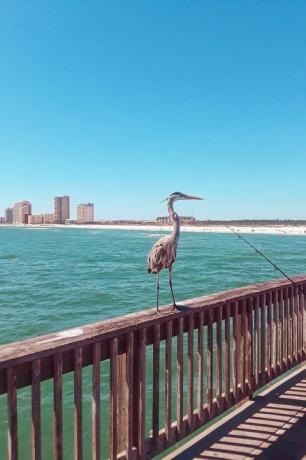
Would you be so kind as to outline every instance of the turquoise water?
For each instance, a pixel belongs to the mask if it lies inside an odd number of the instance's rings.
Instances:
[[[145,231],[98,230],[80,229],[36,229],[0,227],[0,303],[1,307],[0,324],[0,344],[63,329],[148,308],[155,304],[155,276],[146,272],[146,255],[159,234]],[[182,233],[173,275],[176,297],[180,300],[282,276],[234,235],[224,234]],[[306,237],[250,235],[249,239],[290,275],[306,272]],[[171,300],[167,282],[167,272],[162,275],[161,302],[166,303]]]
[[[36,229],[0,227],[0,343],[5,343],[137,311],[154,306],[155,302],[155,276],[146,273],[146,256],[153,243],[161,235],[157,232],[141,231],[70,229]],[[177,301],[282,276],[236,237],[228,234],[182,233],[173,276]],[[294,236],[249,235],[248,239],[290,275],[306,273],[306,238]],[[18,392],[20,451],[22,460],[30,459],[30,389],[25,389]],[[50,422],[52,415],[52,381],[42,383],[42,431],[44,458],[50,460],[53,452]],[[73,379],[71,374],[64,377],[64,423],[65,459],[72,459],[73,389]],[[85,459],[90,458],[91,367],[83,371],[84,409],[84,429]],[[108,405],[109,363],[104,362],[102,368],[102,437],[108,432]],[[6,440],[5,397],[0,397],[0,452],[6,452]],[[150,395],[152,394],[150,349],[148,350],[147,369],[147,407],[151,405]],[[168,303],[171,299],[166,272],[162,275],[161,302]],[[148,410],[147,417],[147,433],[150,427],[150,414]],[[103,446],[103,456],[107,457],[107,442]],[[173,397],[173,407],[175,407],[175,391]]]

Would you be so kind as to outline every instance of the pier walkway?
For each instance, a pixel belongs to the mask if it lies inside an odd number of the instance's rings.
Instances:
[[[129,315],[31,339],[0,346],[0,440],[1,460],[5,451],[7,460],[75,459],[146,460],[160,454],[167,456],[169,449],[186,440],[185,449],[174,454],[179,458],[220,458],[238,460],[245,458],[275,458],[279,460],[304,458],[303,445],[306,438],[304,411],[305,407],[305,371],[290,377],[271,392],[256,396],[240,412],[222,420],[220,426],[190,445],[189,437],[222,415],[228,416],[228,410],[245,403],[267,385],[306,364],[306,275],[293,277],[293,283],[287,280],[276,280],[226,291],[182,302],[177,310],[172,310],[171,306],[162,307],[162,314],[157,314],[153,308]],[[46,429],[46,419],[53,419]],[[29,426],[32,433],[29,440]]]
[[[259,394],[214,424],[173,452],[165,456],[165,460],[185,460],[189,459],[202,460],[299,460],[306,459],[306,365],[299,369]]]

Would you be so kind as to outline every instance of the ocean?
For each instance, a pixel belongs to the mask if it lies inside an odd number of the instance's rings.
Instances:
[[[155,306],[156,290],[156,276],[147,273],[146,258],[148,252],[161,233],[142,230],[137,231],[93,229],[32,228],[0,227],[0,344],[6,343],[123,315]],[[232,234],[181,233],[177,259],[173,272],[173,280],[177,301],[200,296],[253,283],[283,277],[248,246]],[[247,238],[289,275],[306,273],[306,238],[302,236],[270,235],[247,235]],[[29,409],[30,393],[29,389],[18,391],[20,445],[22,445],[22,460],[30,459],[30,413]],[[42,430],[44,459],[52,458],[52,439],[49,420],[52,416],[52,381],[42,383],[42,403],[43,407]],[[73,399],[73,381],[71,374],[65,377],[64,396],[65,400],[64,415],[65,459],[72,458],[72,444],[71,431]],[[84,422],[86,439],[90,438],[91,378],[90,369],[85,369],[83,382],[84,396]],[[1,396],[0,404],[0,452],[6,452],[6,398]],[[161,274],[161,304],[171,302],[167,271]],[[104,399],[104,418],[101,430],[107,431],[108,405]],[[85,459],[90,457],[90,443],[85,441]],[[109,372],[106,365],[102,370],[105,380]],[[105,381],[105,391],[102,399],[106,398],[108,381]],[[106,443],[103,448],[105,458],[107,447]]]

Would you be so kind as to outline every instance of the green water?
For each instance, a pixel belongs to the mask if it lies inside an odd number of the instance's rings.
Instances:
[[[146,273],[146,255],[153,243],[159,236],[158,232],[138,231],[73,229],[36,229],[0,227],[0,344],[5,343],[137,311],[153,306],[155,302],[155,277]],[[173,276],[177,301],[282,276],[235,236],[226,234],[182,233]],[[250,235],[248,239],[290,275],[306,272],[306,237],[288,236]],[[28,388],[18,392],[18,402],[20,453],[21,460],[31,459],[30,450],[30,392]],[[42,383],[42,434],[44,459],[49,460],[53,453],[52,430],[52,381]],[[73,393],[73,375],[65,375],[64,380],[64,421],[65,459],[72,459]],[[83,370],[83,416],[85,460],[90,459],[91,411],[91,367]],[[109,362],[102,364],[102,424],[101,428],[102,442],[108,431],[108,406]],[[6,459],[6,398],[0,397],[0,459]],[[151,350],[147,351],[147,411],[146,415],[147,433],[150,429],[150,413],[152,389]],[[167,273],[162,275],[161,302],[166,304],[171,298],[167,283]],[[104,458],[107,454],[107,441],[102,443]],[[173,409],[175,405],[176,395],[173,391]],[[162,357],[161,372],[165,364]],[[174,371],[173,389],[176,384]]]

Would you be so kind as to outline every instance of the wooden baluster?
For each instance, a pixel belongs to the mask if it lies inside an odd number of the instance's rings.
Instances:
[[[137,458],[141,459],[145,459],[145,377],[146,355],[146,328],[139,330],[137,353],[135,353],[135,365],[136,377],[134,381],[134,388],[136,383],[137,396],[137,400],[134,401],[135,405],[134,415],[136,419],[136,430],[137,438],[135,438],[137,441],[138,456]]]
[[[261,372],[260,379],[261,385],[265,385],[265,355],[266,349],[265,351],[266,343],[266,294],[262,294],[260,298],[261,302],[260,309],[261,307]]]
[[[92,456],[93,460],[100,460],[101,447],[100,446],[100,393],[101,389],[100,380],[100,372],[101,350],[101,344],[98,342],[93,344],[93,370],[92,393]]]
[[[82,347],[79,347],[74,350],[74,460],[82,460],[83,456],[82,428]]]
[[[192,431],[193,427],[193,407],[194,373],[194,358],[193,341],[194,333],[193,335],[194,327],[194,318],[192,314],[188,318],[188,348],[187,371],[188,384],[187,405],[188,427],[188,431]]]
[[[239,376],[238,372],[239,366],[238,367],[239,359],[239,342],[238,319],[238,302],[236,301],[233,306],[233,341],[234,369],[233,376],[234,392],[235,402],[238,402],[239,396],[238,383],[239,385]]]
[[[9,367],[7,370],[7,397],[8,419],[8,460],[18,460],[18,439],[17,416],[17,402],[16,379],[16,372],[14,367]]]
[[[118,338],[116,337],[111,339],[110,346],[110,459],[115,460],[117,457],[117,445],[118,441],[117,422],[117,414],[118,410],[117,406],[118,398],[118,386],[117,388],[118,380],[117,376],[118,372]]]
[[[154,326],[153,333],[153,399],[152,422],[153,442],[153,446],[156,453],[159,439],[159,413],[160,397],[159,399],[160,391],[159,387],[160,373],[160,325],[158,324]]]
[[[208,414],[209,418],[212,418],[214,414],[213,413],[213,309],[208,311],[207,334],[207,392],[208,410]]]
[[[267,300],[267,340],[266,344],[267,352],[267,373],[268,381],[272,381],[272,338],[273,334],[272,323],[272,293],[268,293],[266,296]]]
[[[183,323],[184,319],[182,317],[178,319],[178,324],[177,347],[177,440],[181,439],[183,436]]]
[[[126,341],[126,368],[127,390],[127,401],[128,415],[127,438],[127,443],[126,454],[127,460],[132,460],[133,456],[132,450],[133,448],[133,426],[134,422],[133,411],[133,374],[134,352],[134,334],[130,332],[127,334]]]
[[[204,313],[200,312],[198,316],[198,368],[197,391],[197,401],[198,409],[199,425],[202,425],[204,422],[203,399],[203,379],[204,367],[203,344],[203,335]]]
[[[230,304],[226,304],[225,307],[225,377],[224,381],[225,389],[225,403],[227,408],[230,407],[231,403],[230,398],[230,386],[231,380],[230,382],[231,362],[231,353],[230,340],[231,342],[230,333]]]
[[[280,360],[279,358],[280,364],[280,372],[282,373],[284,370],[284,298],[283,289],[281,289],[279,293],[279,352]]]
[[[273,347],[273,377],[277,376],[278,370],[278,291],[274,291],[276,292],[273,292],[273,341],[272,339]]]
[[[280,371],[280,343],[279,322],[279,295],[280,295],[279,291],[276,291],[275,294],[274,312],[275,330],[275,367],[276,375],[279,375]]]
[[[62,422],[62,379],[63,367],[62,354],[60,353],[54,356],[54,415],[55,449],[55,460],[63,460],[63,445]]]
[[[298,353],[299,361],[303,361],[303,320],[304,300],[304,295],[301,284],[298,286],[299,292],[299,302],[298,317],[299,333],[298,337],[299,337],[298,349]]]
[[[217,310],[217,345],[216,368],[216,396],[218,411],[222,411],[223,407],[222,406],[222,305],[220,305]]]
[[[255,371],[255,388],[259,388],[259,368],[260,364],[259,353],[259,298],[260,297],[256,296],[255,301],[255,315],[254,326],[255,330],[254,335],[254,351]]]
[[[297,362],[297,290],[294,286],[293,291],[293,310],[292,325],[293,323],[292,332],[293,354],[293,360],[294,366]]]
[[[289,338],[290,358],[290,366],[292,367],[294,363],[294,290],[292,286],[290,286],[289,289]]]
[[[172,409],[171,405],[172,389],[172,321],[168,321],[166,324],[166,348],[165,371],[165,428],[166,442],[166,446],[170,445],[172,440],[171,423],[171,415]]]
[[[41,373],[40,364],[40,359],[36,359],[31,363],[32,379],[32,460],[41,460],[41,399],[40,382],[41,378],[40,373]]]
[[[242,335],[243,344],[242,365],[242,386],[243,396],[246,396],[248,392],[247,389],[247,380],[249,361],[248,362],[249,355],[248,357],[247,340],[247,335],[248,323],[246,311],[246,302],[245,298],[242,302]]]
[[[254,358],[253,353],[253,299],[249,299],[248,301],[247,310],[247,345],[248,361],[247,376],[248,384],[248,388],[247,390],[249,395],[251,395],[253,390],[254,385],[253,362]]]
[[[303,330],[303,359],[305,359],[306,355],[306,300],[305,302],[306,285],[304,284],[302,285],[303,295],[303,304],[302,302],[303,308]]]
[[[288,292],[288,288],[285,288],[284,293],[284,330],[285,350],[285,364],[287,370],[289,367],[289,303]]]

